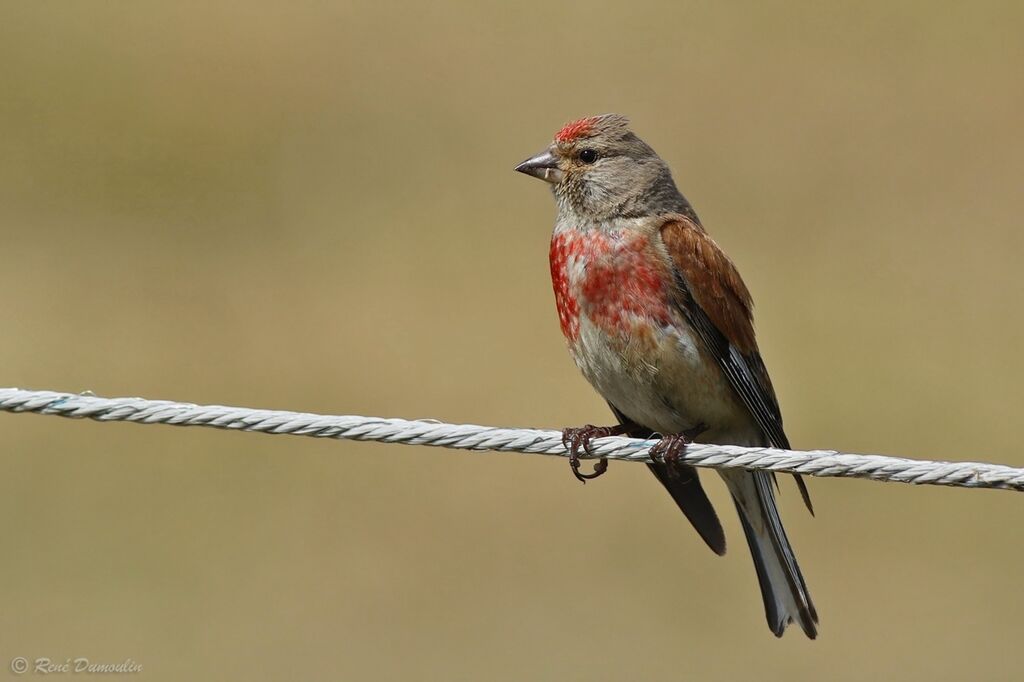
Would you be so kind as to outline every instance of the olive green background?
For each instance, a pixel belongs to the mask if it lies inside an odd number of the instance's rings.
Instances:
[[[1018,3],[591,3],[93,2],[4,2],[0,7],[0,385],[287,409],[556,428],[611,418],[564,352],[548,280],[547,243],[555,208],[544,185],[511,171],[572,117],[609,111],[622,112],[669,163],[709,230],[738,264],[756,298],[759,336],[794,446],[1021,465],[1024,208],[1024,11]],[[1024,629],[1024,498],[1012,493],[924,488],[830,479],[810,481],[818,518],[804,513],[790,481],[783,481],[783,515],[821,615],[821,639],[809,643],[796,628],[778,642],[766,628],[753,569],[723,486],[707,476],[732,546],[725,559],[711,555],[642,465],[621,465],[585,488],[572,479],[564,460],[68,420],[0,414],[0,677],[13,656],[139,662],[139,679],[542,680],[1013,680]]]

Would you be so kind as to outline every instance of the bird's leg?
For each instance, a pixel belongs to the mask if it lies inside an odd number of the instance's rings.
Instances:
[[[688,444],[694,442],[694,439],[707,429],[706,424],[700,423],[690,429],[676,434],[663,435],[657,443],[650,448],[649,455],[656,463],[659,459],[664,463],[670,476],[677,476],[676,468],[682,452]]]
[[[588,424],[582,427],[566,428],[562,430],[562,443],[570,453],[569,461],[574,476],[580,481],[584,483],[588,480],[596,478],[606,472],[608,467],[607,459],[601,459],[596,462],[592,473],[582,473],[579,453],[581,446],[586,455],[594,456],[591,443],[592,439],[624,434],[626,429],[621,425],[606,427],[600,427]]]

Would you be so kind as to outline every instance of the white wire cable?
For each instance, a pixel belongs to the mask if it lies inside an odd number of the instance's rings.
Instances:
[[[200,426],[265,433],[444,447],[465,450],[515,452],[567,456],[560,431],[496,427],[358,416],[336,416],[132,398],[104,398],[88,394],[77,394],[0,388],[0,411],[113,421],[184,426]],[[798,451],[706,444],[690,444],[680,456],[680,462],[700,467],[753,469],[827,477],[847,477],[896,482],[1024,491],[1024,469],[989,463],[928,461],[876,455],[851,454],[828,450]],[[655,442],[613,436],[592,441],[596,457],[629,461],[650,462],[648,451]]]

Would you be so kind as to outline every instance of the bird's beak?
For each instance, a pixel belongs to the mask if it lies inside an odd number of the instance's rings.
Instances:
[[[516,171],[538,178],[552,184],[556,184],[561,181],[563,175],[562,171],[558,168],[558,160],[550,148],[524,161],[515,167]]]

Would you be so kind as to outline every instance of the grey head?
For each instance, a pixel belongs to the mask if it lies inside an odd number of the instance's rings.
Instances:
[[[618,218],[636,218],[680,212],[696,221],[696,214],[676,187],[667,164],[642,140],[631,131],[626,117],[614,113],[575,120],[563,126],[547,149],[519,164],[515,170],[541,179],[551,184],[560,212],[570,212],[587,220],[606,221]]]

